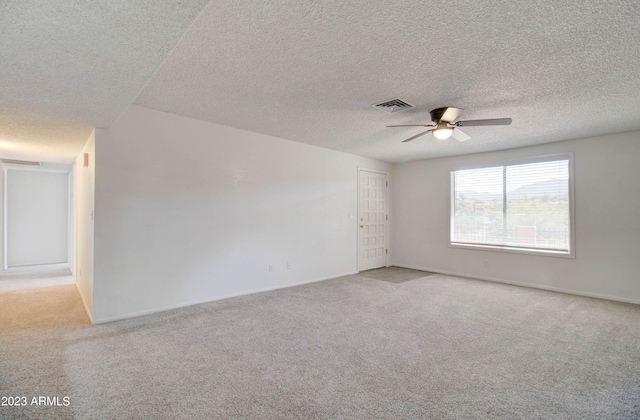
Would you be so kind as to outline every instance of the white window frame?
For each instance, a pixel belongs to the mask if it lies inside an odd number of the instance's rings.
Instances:
[[[574,155],[571,151],[566,153],[540,156],[528,158],[500,161],[487,162],[479,165],[455,167],[450,170],[449,185],[449,224],[448,247],[452,248],[469,249],[533,255],[558,257],[565,258],[575,258],[575,230],[574,187]],[[569,183],[568,193],[569,205],[569,252],[561,251],[499,245],[469,244],[452,242],[454,223],[454,217],[453,210],[455,207],[455,197],[453,191],[453,175],[455,171],[486,168],[500,166],[505,166],[536,163],[551,161],[562,159],[568,159]]]

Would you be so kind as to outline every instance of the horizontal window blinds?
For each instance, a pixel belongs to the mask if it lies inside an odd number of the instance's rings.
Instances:
[[[568,157],[549,161],[452,171],[452,218],[451,243],[512,247],[517,248],[569,252],[570,244],[569,162]]]

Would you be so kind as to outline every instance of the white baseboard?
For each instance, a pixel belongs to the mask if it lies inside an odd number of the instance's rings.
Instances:
[[[292,287],[328,280],[349,275],[352,275],[358,273],[354,271],[310,280],[307,280],[290,284],[280,285],[250,290],[250,291],[235,293],[219,296],[211,297],[199,300],[161,307],[148,310],[129,313],[122,315],[94,320],[92,318],[92,324],[99,324],[117,321],[151,314],[195,305],[217,301],[230,298],[248,295]]]
[[[431,272],[435,273],[480,280],[519,286],[532,288],[550,291],[582,296],[635,304],[640,304],[640,300],[602,294],[581,291],[572,289],[568,289],[542,285],[531,283],[519,282],[496,278],[492,277],[472,275],[418,266],[406,264],[392,264],[398,267]]]

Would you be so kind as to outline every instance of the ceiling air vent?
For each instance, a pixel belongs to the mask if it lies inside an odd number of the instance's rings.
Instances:
[[[386,101],[373,105],[373,106],[378,109],[388,113],[392,113],[412,108],[414,106],[400,99],[393,99]]]
[[[23,160],[5,159],[0,159],[3,163],[10,164],[28,165],[37,166],[42,166],[41,162],[27,161]]]

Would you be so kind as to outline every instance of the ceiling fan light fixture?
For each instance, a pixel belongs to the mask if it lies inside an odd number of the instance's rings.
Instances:
[[[453,133],[453,128],[445,127],[447,128],[438,128],[432,131],[433,135],[438,139],[443,140],[449,138]]]

